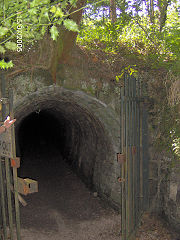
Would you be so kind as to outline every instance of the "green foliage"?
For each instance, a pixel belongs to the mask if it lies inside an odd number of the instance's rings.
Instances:
[[[3,46],[0,46],[0,53],[3,53],[4,54],[6,50],[5,49]]]
[[[71,30],[69,31],[79,32],[78,26],[73,20],[69,19],[65,19],[64,21],[64,25],[66,29]]]
[[[64,0],[60,2],[56,0],[52,2],[52,4],[50,0],[31,0],[33,1],[25,0],[20,1],[16,0],[10,0],[6,1],[1,1],[0,4],[0,53],[4,54],[8,51],[22,51],[25,46],[29,44],[32,44],[38,40],[42,39],[47,30],[49,29],[51,36],[52,40],[56,40],[59,34],[59,30],[58,26],[62,25],[63,21],[66,28],[71,31],[78,31],[78,26],[73,20],[67,19],[72,12],[70,12],[71,8],[76,6],[77,0]],[[0,63],[1,68],[5,69],[14,65],[8,64],[1,60]]]
[[[0,68],[2,69],[6,69],[14,67],[13,66],[13,65],[12,61],[9,61],[8,63],[4,61],[4,59],[0,61]]]
[[[112,23],[109,19],[99,18],[95,21],[88,18],[85,19],[81,27],[80,32],[77,39],[78,44],[85,46],[90,49],[102,49],[106,52],[113,53],[118,53],[120,47],[124,45],[131,56],[133,53],[137,55],[151,67],[155,69],[163,67],[176,73],[179,73],[180,55],[180,23],[178,15],[177,7],[169,9],[166,24],[162,31],[159,30],[159,18],[154,19],[153,25],[148,15],[142,16],[137,16],[129,18],[125,17],[122,13],[122,16],[118,18],[116,23]]]
[[[10,50],[15,51],[17,48],[17,44],[15,42],[9,41],[5,43],[5,47]]]
[[[107,52],[112,52],[116,49],[118,36],[119,34],[122,30],[122,26],[123,25],[114,23],[116,24],[111,23],[111,21],[106,21],[104,22],[100,20],[95,23],[92,21],[86,21],[86,23],[81,27],[80,32],[77,38],[78,45],[79,44],[85,46],[91,49],[93,48],[97,49],[101,49],[104,44],[103,50]]]
[[[169,80],[164,78],[169,72],[178,78],[180,71],[180,22],[178,12],[178,5],[176,1],[168,7],[167,16],[165,20],[165,26],[160,30],[160,13],[159,9],[154,8],[154,15],[152,20],[149,13],[142,14],[142,6],[139,1],[126,1],[116,0],[117,12],[120,11],[116,23],[111,22],[107,13],[108,5],[108,1],[104,1],[103,4],[99,4],[96,8],[91,6],[85,13],[83,22],[77,40],[78,44],[87,48],[87,49],[104,51],[110,57],[105,60],[115,69],[119,68],[114,63],[118,59],[125,59],[119,71],[115,78],[118,83],[125,73],[134,74],[145,72],[155,73],[155,76],[149,77],[148,88],[150,89],[147,94],[153,103],[150,109],[150,116],[153,134],[156,135],[154,142],[159,149],[165,149],[175,154],[180,158],[180,146],[179,118],[177,106],[172,106],[168,104],[168,90],[174,82],[169,76]],[[93,2],[89,0],[89,3]]]
[[[178,157],[180,157],[180,134],[178,110],[177,106],[173,107],[168,106],[166,102],[166,98],[162,99],[162,98],[161,94],[164,95],[162,92],[158,94],[161,96],[161,99],[159,99],[159,103],[157,103],[158,111],[155,115],[153,121],[153,125],[155,126],[155,130],[156,132],[158,128],[158,133],[155,142],[156,147],[161,150],[164,149],[174,154]],[[163,105],[160,110],[159,105],[161,104]]]
[[[7,34],[8,30],[8,29],[9,28],[0,26],[0,37],[2,37]]]
[[[115,76],[115,79],[118,83],[119,81],[119,80],[123,78],[125,74],[127,74],[131,76],[137,77],[137,75],[138,71],[135,69],[136,65],[131,65],[133,66],[130,65],[122,69],[121,73],[119,74],[121,75]]]
[[[180,59],[180,21],[179,14],[177,8],[175,9],[171,9],[171,11],[169,13],[167,20],[166,25],[163,30],[164,38],[164,42],[165,48],[169,50],[169,52],[171,55],[171,59],[174,60],[174,63],[172,67],[172,70],[179,73]]]
[[[53,25],[50,30],[51,36],[53,40],[57,40],[57,38],[59,34],[57,27]]]

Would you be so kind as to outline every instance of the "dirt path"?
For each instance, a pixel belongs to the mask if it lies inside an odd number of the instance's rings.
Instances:
[[[22,240],[66,240],[112,240],[119,239],[120,227],[120,215],[112,209],[98,197],[94,197],[93,193],[91,193],[77,176],[73,173],[65,162],[59,159],[61,163],[57,165],[57,161],[51,159],[51,164],[47,164],[45,157],[43,159],[41,154],[41,159],[37,159],[36,162],[31,164],[31,171],[25,166],[21,174],[24,178],[28,176],[39,181],[39,192],[25,197],[28,204],[26,207],[21,207],[21,212]],[[45,164],[42,164],[43,160]]]
[[[22,165],[20,175],[23,177],[29,177],[38,181],[39,185],[39,192],[25,197],[28,204],[26,207],[21,207],[21,224],[22,228],[21,232],[22,236],[22,240],[120,240],[120,215],[103,201],[99,197],[95,197],[78,177],[73,173],[69,167],[55,152],[51,153],[50,155],[36,153],[35,156],[30,156],[37,159],[36,161],[26,158],[27,161]],[[151,216],[146,215],[140,228],[137,235],[137,240],[180,240],[180,238],[165,226],[161,220]]]

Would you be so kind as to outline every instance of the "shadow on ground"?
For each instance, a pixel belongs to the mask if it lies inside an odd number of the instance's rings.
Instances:
[[[98,197],[94,197],[93,193],[87,188],[81,180],[70,168],[55,149],[51,149],[51,151],[44,151],[45,147],[44,145],[41,150],[39,147],[37,152],[26,152],[23,157],[22,166],[19,172],[20,177],[29,177],[38,181],[39,185],[39,192],[26,196],[25,199],[28,204],[26,207],[21,206],[21,214],[22,240],[42,240],[54,240],[58,239],[67,240],[84,240],[88,239],[111,240],[119,239],[120,227],[120,215],[111,208]]]

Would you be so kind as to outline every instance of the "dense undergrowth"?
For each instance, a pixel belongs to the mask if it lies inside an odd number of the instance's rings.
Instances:
[[[81,27],[77,40],[78,45],[82,46],[89,51],[95,51],[97,60],[103,51],[104,55],[104,61],[109,62],[112,66],[114,63],[116,69],[118,69],[120,77],[123,71],[130,68],[136,70],[143,80],[144,84],[146,87],[146,93],[149,99],[148,103],[149,109],[150,128],[153,136],[153,142],[157,149],[172,153],[176,159],[180,158],[180,78],[180,22],[177,8],[171,8],[168,13],[166,23],[161,32],[159,29],[158,21],[155,20],[153,24],[147,16],[136,17],[129,19],[118,18],[116,22],[112,23],[109,19],[98,19],[100,20],[85,19]]]

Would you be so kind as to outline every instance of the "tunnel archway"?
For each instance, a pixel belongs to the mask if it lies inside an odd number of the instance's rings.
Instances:
[[[118,140],[118,133],[117,129],[119,125],[118,117],[113,110],[103,103],[96,99],[82,92],[69,90],[60,87],[50,86],[28,96],[15,104],[16,130],[16,137],[17,153],[22,159],[22,168],[24,164],[26,170],[28,169],[27,173],[31,175],[30,173],[46,167],[46,169],[54,168],[58,169],[63,161],[67,162],[89,186],[93,186],[96,190],[109,199],[117,189],[117,167],[115,159],[119,144]],[[57,161],[52,163],[52,156]],[[27,155],[32,157],[26,157]]]
[[[94,166],[98,149],[98,144],[101,144],[101,147],[107,149],[108,145],[103,138],[104,131],[102,126],[99,121],[87,113],[82,112],[77,106],[73,105],[73,111],[75,110],[78,116],[64,116],[62,111],[54,109],[55,102],[52,101],[53,106],[49,109],[43,108],[31,113],[21,121],[17,134],[19,148],[19,152],[22,159],[22,167],[26,166],[31,168],[34,166],[36,169],[45,166],[49,169],[51,167],[57,167],[61,165],[56,162],[51,163],[53,158],[59,161],[58,159],[64,160],[80,174],[82,175],[84,181],[90,185],[92,184],[92,181]],[[72,112],[72,109],[68,111]]]

